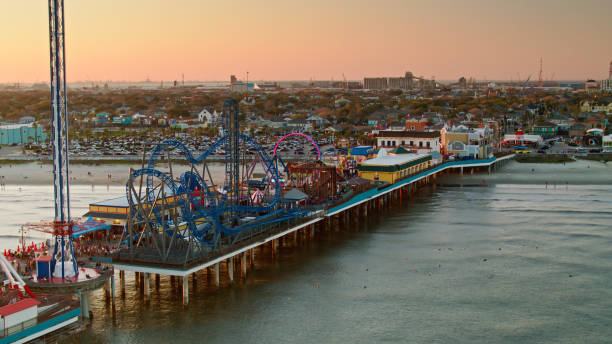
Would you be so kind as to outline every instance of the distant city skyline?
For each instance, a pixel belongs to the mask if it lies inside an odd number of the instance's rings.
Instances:
[[[543,58],[543,79],[568,80],[607,79],[612,54],[611,33],[612,2],[605,0],[572,1],[568,0],[510,1],[493,0],[439,1],[416,1],[386,0],[375,2],[360,0],[294,2],[278,1],[208,3],[196,0],[184,0],[176,4],[158,0],[142,0],[97,2],[89,0],[65,0],[67,75],[69,82],[104,81],[182,80],[217,81],[227,81],[232,73],[244,80],[248,70],[250,80],[361,80],[365,77],[399,77],[408,71],[428,79],[435,75],[436,80],[456,80],[461,77],[492,80],[538,79],[539,59]],[[13,2],[4,3],[0,22],[2,53],[0,57],[0,83],[49,82],[48,12],[46,2]]]

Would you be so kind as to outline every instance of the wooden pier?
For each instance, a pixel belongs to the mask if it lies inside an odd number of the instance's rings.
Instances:
[[[220,280],[221,264],[225,265],[225,269],[229,282],[233,283],[235,278],[236,266],[239,266],[240,278],[246,278],[248,267],[252,265],[256,258],[255,249],[268,245],[273,257],[278,255],[279,240],[298,242],[298,238],[305,240],[311,240],[315,238],[317,231],[339,231],[341,227],[380,209],[411,195],[419,188],[432,182],[441,175],[455,172],[461,175],[465,173],[473,173],[475,170],[493,172],[515,156],[510,155],[499,158],[493,158],[485,160],[474,160],[447,162],[412,176],[407,177],[392,184],[381,185],[359,194],[340,204],[325,210],[317,210],[310,213],[307,220],[297,224],[291,224],[262,238],[257,238],[230,251],[221,253],[214,257],[183,269],[169,266],[134,264],[122,261],[108,261],[119,273],[121,293],[124,293],[125,283],[125,271],[135,272],[136,285],[140,287],[145,299],[149,299],[151,289],[150,282],[152,275],[155,275],[155,284],[159,285],[160,275],[170,276],[171,284],[177,279],[182,285],[183,305],[187,305],[189,301],[189,276],[195,279],[198,272],[206,269],[214,275],[215,286],[220,287]],[[105,295],[114,303],[114,278],[111,278],[105,287],[109,292]]]

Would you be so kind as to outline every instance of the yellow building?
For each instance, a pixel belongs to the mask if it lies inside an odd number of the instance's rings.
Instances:
[[[82,216],[85,218],[90,217],[98,221],[104,221],[104,224],[115,226],[124,226],[127,222],[130,211],[128,202],[126,197],[125,196],[102,201],[89,204],[89,211]],[[164,201],[168,209],[174,209],[179,205],[175,202],[180,198],[171,196],[167,196]],[[156,204],[161,205],[161,199],[156,200]],[[148,209],[147,204],[144,209]]]
[[[432,158],[431,154],[401,154],[393,155],[387,154],[383,148],[376,158],[370,159],[359,163],[358,168],[358,175],[362,178],[377,181],[382,181],[390,183],[394,183],[398,180],[426,169],[432,166]]]
[[[82,217],[91,217],[99,221],[103,221],[107,224],[112,225],[117,225],[124,226],[127,220],[129,211],[129,207],[126,196],[116,198],[89,204],[89,211]]]

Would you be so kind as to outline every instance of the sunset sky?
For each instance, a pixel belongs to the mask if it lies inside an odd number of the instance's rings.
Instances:
[[[537,80],[539,57],[544,59],[544,79],[565,80],[569,79],[606,78],[612,54],[612,0],[443,0],[431,1],[389,0],[229,1],[185,0],[169,1],[165,0],[65,0],[67,81],[112,80],[116,81],[161,80],[180,80],[182,72],[187,80],[229,80],[230,73],[244,79],[248,70],[250,79],[282,80],[341,79],[343,72],[349,80],[361,80],[365,76],[401,76],[405,71],[439,80],[452,80],[462,76],[480,79],[517,79],[517,72],[524,79],[530,75]],[[0,16],[0,82],[47,82],[49,78],[48,11],[46,0],[3,1]]]

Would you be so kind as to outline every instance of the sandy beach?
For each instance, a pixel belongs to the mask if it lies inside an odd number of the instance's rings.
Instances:
[[[125,184],[127,179],[130,167],[135,168],[140,168],[140,165],[117,164],[93,165],[82,165],[74,164],[70,166],[70,182],[74,184],[109,184],[114,185]],[[0,179],[4,184],[11,185],[51,185],[53,182],[53,167],[50,163],[28,162],[30,163],[4,164],[0,164]]]
[[[123,164],[102,163],[98,164],[70,164],[70,184],[95,185],[105,184],[112,185],[125,185],[128,177],[130,168],[139,169],[142,165],[138,163],[130,164]],[[6,185],[52,185],[53,181],[53,165],[47,162],[21,162],[17,163],[0,163],[0,182]],[[210,165],[211,172],[214,177],[222,176],[223,172],[223,164],[215,163]],[[173,171],[175,176],[177,176],[188,168],[189,165],[173,164]],[[167,164],[157,165],[157,168],[163,171],[167,171]]]

